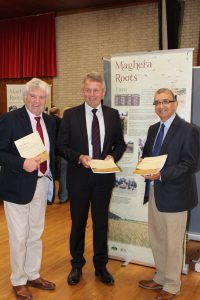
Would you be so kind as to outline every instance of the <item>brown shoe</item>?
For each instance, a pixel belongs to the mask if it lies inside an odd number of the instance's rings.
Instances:
[[[34,280],[29,280],[27,281],[27,285],[33,287],[44,290],[55,290],[56,286],[53,282],[50,282],[40,277]]]
[[[143,280],[139,281],[139,286],[146,289],[155,290],[162,289],[163,287],[163,286],[159,284],[152,280]]]
[[[173,294],[166,291],[162,290],[157,296],[154,300],[169,300],[173,299],[179,295],[177,294]]]
[[[15,293],[17,299],[22,300],[32,300],[32,296],[27,286],[25,285],[21,285],[17,286],[13,286],[13,289]]]

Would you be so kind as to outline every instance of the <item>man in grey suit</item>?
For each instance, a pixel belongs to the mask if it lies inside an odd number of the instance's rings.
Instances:
[[[123,136],[120,118],[117,110],[100,104],[101,100],[104,96],[105,90],[105,82],[100,74],[95,72],[86,75],[83,84],[83,95],[86,102],[74,108],[66,110],[62,119],[58,136],[58,148],[61,156],[69,161],[68,172],[68,185],[72,224],[70,239],[70,250],[72,257],[71,263],[72,269],[68,277],[68,284],[73,285],[79,283],[82,272],[82,268],[86,262],[84,256],[85,232],[90,204],[93,224],[93,245],[94,251],[93,262],[95,269],[95,275],[99,277],[102,282],[111,286],[114,282],[112,275],[107,271],[106,266],[108,259],[107,241],[108,223],[108,211],[112,190],[115,184],[115,174],[94,174],[89,165],[89,161],[93,158],[104,160],[112,159],[116,162],[120,159],[126,148]]]
[[[194,125],[190,124],[179,117],[176,113],[178,103],[176,98],[172,91],[163,87],[156,92],[154,97],[155,113],[160,117],[160,122],[150,126],[144,148],[142,157],[153,156],[167,154],[167,160],[162,170],[158,173],[144,176],[146,180],[145,202],[149,201],[148,213],[149,221],[149,236],[154,258],[156,268],[156,272],[152,280],[141,280],[138,286],[148,289],[161,290],[155,299],[156,300],[174,299],[179,294],[181,284],[180,277],[182,268],[183,256],[183,245],[186,227],[188,210],[190,210],[198,204],[197,191],[195,177],[195,173],[197,168],[200,150],[199,145],[199,130]]]
[[[0,196],[4,201],[4,205],[9,235],[11,271],[11,282],[16,295],[17,299],[31,300],[32,296],[28,288],[30,286],[46,290],[55,290],[55,284],[40,277],[40,270],[42,255],[42,245],[41,236],[44,230],[45,214],[47,203],[47,195],[49,186],[53,184],[55,156],[54,152],[55,138],[55,120],[43,112],[50,89],[49,84],[39,79],[35,78],[25,84],[24,91],[24,100],[25,106],[4,115],[0,118],[0,163],[1,167],[0,176]],[[38,131],[49,155],[48,160],[40,164],[39,157],[25,158],[20,156],[16,146],[15,141],[32,133],[37,130]]]

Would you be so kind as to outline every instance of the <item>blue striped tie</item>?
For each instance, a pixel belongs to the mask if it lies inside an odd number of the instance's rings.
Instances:
[[[164,123],[163,123],[160,128],[159,132],[156,139],[152,153],[153,156],[158,156],[160,153],[162,145],[163,138],[164,136],[164,129],[165,127]]]
[[[162,145],[164,134],[164,129],[165,127],[164,122],[161,126],[157,136],[155,142],[152,153],[153,156],[158,156],[160,153]],[[151,181],[147,179],[144,181],[146,182],[144,198],[144,202],[145,204],[148,200],[149,196],[150,183]]]

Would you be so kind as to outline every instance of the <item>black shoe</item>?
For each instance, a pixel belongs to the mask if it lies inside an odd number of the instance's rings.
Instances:
[[[98,269],[95,270],[95,275],[104,283],[108,285],[113,285],[114,283],[114,279],[112,275],[107,271],[106,267]]]
[[[77,285],[75,284],[79,283],[81,275],[82,275],[82,270],[81,268],[73,267],[71,271],[68,276],[67,280],[69,285]]]
[[[63,204],[69,202],[69,199],[65,199],[67,200],[59,200],[59,204]]]

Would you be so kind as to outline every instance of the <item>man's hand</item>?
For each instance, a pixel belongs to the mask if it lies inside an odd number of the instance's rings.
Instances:
[[[137,166],[141,163],[143,159],[141,158],[140,157],[136,166],[137,169]]]
[[[114,162],[114,160],[113,156],[109,155],[108,154],[104,160],[108,160],[112,159]]]
[[[156,180],[160,180],[161,175],[160,172],[159,170],[159,172],[155,174],[143,175],[142,176],[146,179],[148,179],[152,181]]]
[[[80,163],[86,168],[90,168],[90,166],[88,162],[91,160],[91,157],[87,155],[80,155],[79,160]]]
[[[39,163],[39,159],[41,158],[38,157],[34,157],[36,158],[25,159],[23,166],[23,169],[27,172],[32,172],[38,169],[40,165]]]

